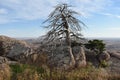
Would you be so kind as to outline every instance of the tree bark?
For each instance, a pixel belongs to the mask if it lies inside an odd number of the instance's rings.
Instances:
[[[66,37],[66,41],[69,53],[70,57],[69,65],[70,67],[74,67],[76,63],[75,58],[72,52],[71,44],[70,33],[69,26],[66,19],[64,15],[62,13],[62,19],[64,23],[64,26],[63,24],[65,31]]]
[[[70,60],[69,65],[72,67],[74,67],[76,62],[74,56],[72,52],[72,48],[68,46],[68,48],[70,56]]]
[[[69,27],[67,23],[68,22],[65,22],[66,28],[66,41],[68,48],[68,49],[70,56],[70,60],[69,65],[72,67],[74,67],[76,62],[74,56],[72,52],[71,43],[70,34]]]

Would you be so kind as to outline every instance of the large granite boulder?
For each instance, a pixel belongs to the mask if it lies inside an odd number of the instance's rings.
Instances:
[[[29,55],[33,53],[33,51],[31,47],[24,41],[18,40],[4,36],[0,36],[0,56],[8,57],[12,59],[18,60],[23,57],[27,57]]]
[[[64,45],[66,46],[62,45],[58,45],[60,46],[55,47],[57,46],[52,46],[46,47],[48,46],[44,47],[40,47],[39,49],[43,49],[40,51],[43,51],[46,55],[47,53],[48,61],[48,63],[47,61],[48,65],[52,68],[55,67],[59,68],[66,69],[70,68],[70,64],[69,66],[70,60],[70,56],[68,48],[68,46]],[[78,67],[82,67],[86,66],[86,58],[85,54],[84,47],[80,47],[79,45],[77,46],[72,47],[72,52],[74,56],[76,63],[76,65],[74,66]],[[38,53],[40,53],[39,51]]]
[[[5,57],[1,57],[0,55],[0,64],[4,63],[8,63],[8,59]]]
[[[98,57],[100,62],[104,60],[107,61],[110,59],[110,54],[106,51],[105,51],[98,56],[100,57]]]
[[[76,67],[82,67],[86,66],[86,60],[85,51],[83,47],[80,47],[80,49],[78,53],[76,55]],[[78,48],[79,48],[79,47],[78,46]]]

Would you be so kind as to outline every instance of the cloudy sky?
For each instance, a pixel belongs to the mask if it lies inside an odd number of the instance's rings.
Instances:
[[[82,34],[86,37],[109,37],[120,38],[120,0],[0,0],[0,35],[4,35],[12,37],[37,37],[42,35],[46,33],[46,29],[44,29],[42,22],[44,22],[47,18],[49,14],[53,9],[54,11],[54,6],[60,3],[66,3],[73,6],[72,9],[82,14],[82,16],[78,18],[84,22],[87,26],[87,28],[84,28]]]

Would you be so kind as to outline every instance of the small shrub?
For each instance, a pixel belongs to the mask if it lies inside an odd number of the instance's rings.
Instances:
[[[13,80],[39,80],[40,78],[40,76],[42,80],[43,76],[45,79],[46,75],[46,69],[43,67],[38,67],[30,65],[24,64],[13,64],[15,65],[10,65],[10,66],[12,73],[11,79]],[[39,78],[39,79],[38,79],[38,78]]]
[[[15,65],[10,65],[11,68],[14,73],[22,73],[27,67],[27,65],[13,64]]]
[[[104,67],[104,68],[109,66],[109,64],[104,60],[102,60],[99,65],[100,67]]]
[[[98,54],[102,53],[105,49],[105,45],[102,40],[98,40],[96,39],[94,40],[89,40],[88,43],[85,44],[85,47],[88,49],[92,50],[96,52],[96,54]]]

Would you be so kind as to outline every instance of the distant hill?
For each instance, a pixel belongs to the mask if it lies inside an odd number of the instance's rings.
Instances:
[[[112,51],[120,51],[120,39],[110,39],[108,40],[109,39],[103,41],[107,44],[106,45],[107,50]]]
[[[120,38],[86,38],[89,40],[94,39],[98,39],[103,40],[106,45],[106,49],[109,51],[118,51],[119,53],[120,49]],[[42,36],[41,36],[37,38],[23,38],[25,39],[21,38],[20,40],[24,40],[29,43],[38,44],[42,41],[44,37]]]

